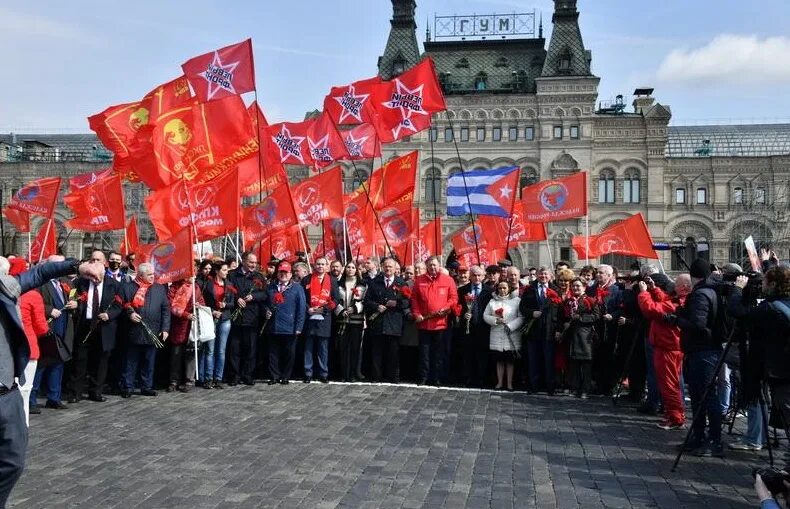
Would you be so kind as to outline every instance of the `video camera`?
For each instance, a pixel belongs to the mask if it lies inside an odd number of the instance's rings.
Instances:
[[[762,288],[764,274],[756,271],[748,271],[746,272],[732,272],[722,274],[722,281],[729,283],[734,283],[739,276],[744,276],[748,278],[747,286],[743,289],[744,299],[748,302],[754,302],[759,299],[763,299]]]
[[[755,478],[758,473],[766,487],[773,495],[784,494],[788,493],[788,488],[785,486],[784,481],[790,483],[790,474],[784,472],[772,467],[755,467],[752,471],[752,477]]]

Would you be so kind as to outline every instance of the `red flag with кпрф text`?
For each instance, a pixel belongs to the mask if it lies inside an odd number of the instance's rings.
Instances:
[[[304,180],[293,187],[291,195],[300,225],[317,224],[322,220],[342,217],[344,210],[342,187],[342,176],[340,167],[336,166],[326,172]]]
[[[221,48],[205,54],[194,57],[182,64],[182,69],[194,91],[197,98],[202,102],[218,99],[255,90],[255,76],[251,38],[242,42]]]
[[[586,236],[573,236],[572,241],[572,246],[576,252],[579,259],[596,258],[609,253],[616,253],[652,259],[659,259],[653,247],[653,241],[643,217],[640,212],[626,219],[610,226],[597,235]]]

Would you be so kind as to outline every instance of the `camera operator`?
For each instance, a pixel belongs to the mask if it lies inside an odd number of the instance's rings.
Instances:
[[[750,309],[745,317],[753,346],[761,354],[763,380],[769,384],[774,405],[780,412],[786,435],[790,437],[789,425],[790,421],[790,267],[774,266],[765,273],[762,284],[762,291],[765,299],[758,305]],[[735,288],[729,306],[736,313],[742,313],[744,309],[742,290],[749,284],[749,278],[742,275],[735,280]],[[787,445],[784,457],[786,471],[790,466],[790,444]]]
[[[784,472],[780,472],[776,476],[777,472],[773,471],[758,470],[754,473],[755,481],[754,487],[761,504],[760,509],[782,509],[774,496],[780,493],[783,495],[786,501],[790,490],[790,481],[783,478],[787,477]],[[764,479],[763,476],[769,476],[769,479]]]
[[[688,384],[692,404],[693,426],[686,448],[698,456],[708,456],[723,457],[723,449],[721,439],[721,430],[722,418],[718,398],[718,389],[712,382],[716,376],[716,369],[722,350],[721,344],[724,339],[719,326],[718,314],[724,311],[719,307],[719,298],[716,291],[721,279],[711,277],[711,268],[708,261],[698,257],[690,266],[690,274],[693,287],[683,307],[677,309],[678,313],[674,321],[681,329],[681,347],[686,360],[685,379]],[[708,436],[705,435],[706,422],[708,426]]]

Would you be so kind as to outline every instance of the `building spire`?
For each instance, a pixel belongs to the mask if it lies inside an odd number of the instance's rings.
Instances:
[[[390,79],[417,64],[420,58],[420,53],[417,41],[416,32],[417,25],[415,20],[416,0],[391,0],[393,7],[393,16],[391,22],[391,29],[383,55],[379,59],[378,64],[379,76],[385,79]]]
[[[547,54],[541,76],[545,77],[564,76],[591,76],[590,64],[591,60],[591,53],[585,49],[578,23],[579,13],[576,7],[576,0],[554,0],[555,8],[552,18],[553,28]]]
[[[542,10],[540,14],[539,31],[538,36],[541,40],[543,37],[543,29]]]

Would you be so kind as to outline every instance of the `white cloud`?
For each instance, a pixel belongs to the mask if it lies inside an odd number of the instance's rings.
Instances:
[[[723,34],[716,37],[704,46],[694,49],[676,49],[669,53],[659,67],[657,73],[659,79],[666,82],[713,82],[725,84],[730,83],[756,83],[760,84],[790,82],[790,38],[783,36],[771,37],[760,39],[756,36],[749,36],[730,34]]]

